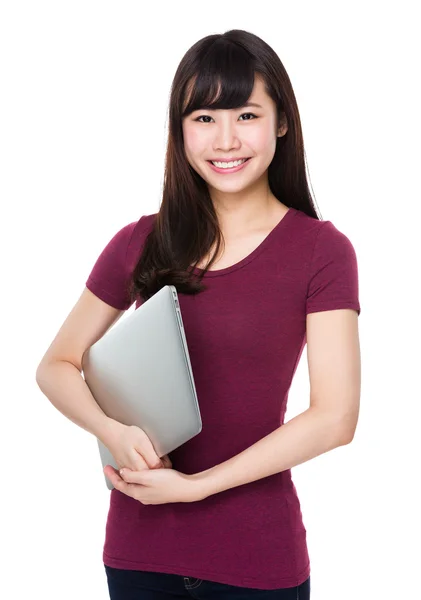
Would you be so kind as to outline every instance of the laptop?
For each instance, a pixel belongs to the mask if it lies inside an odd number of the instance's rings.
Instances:
[[[107,416],[127,425],[135,425],[143,429],[151,441],[157,454],[161,458],[198,434],[203,428],[185,333],[176,288],[167,284],[124,319],[118,322],[84,353],[82,361],[82,371],[84,379],[96,401]],[[97,438],[103,469],[108,463],[118,470],[118,466],[107,447]],[[115,487],[104,474],[107,487],[111,490]]]

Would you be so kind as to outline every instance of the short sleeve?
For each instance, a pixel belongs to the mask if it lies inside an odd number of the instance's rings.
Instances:
[[[128,268],[127,257],[128,248],[137,222],[133,222],[123,227],[115,234],[102,251],[98,257],[90,273],[86,282],[86,287],[99,298],[108,304],[120,310],[127,310],[132,304],[129,293],[129,285],[131,273]]]
[[[306,314],[314,312],[346,308],[356,309],[358,316],[361,311],[359,299],[358,265],[355,250],[348,237],[336,228],[331,221],[324,221],[317,234],[310,266],[306,305]]]

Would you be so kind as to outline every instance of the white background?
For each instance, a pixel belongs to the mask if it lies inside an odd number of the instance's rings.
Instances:
[[[359,321],[362,361],[361,416],[353,442],[292,469],[307,531],[312,568],[312,600],[332,600],[421,598],[419,578],[419,430],[420,406],[419,363],[420,193],[416,173],[420,158],[419,30],[415,16],[416,2],[257,2],[229,3],[102,1],[2,2],[0,5],[0,118],[2,319],[1,520],[1,594],[6,600],[41,597],[45,600],[106,600],[108,596],[102,554],[109,497],[104,481],[95,438],[60,414],[38,388],[34,377],[39,361],[83,289],[88,274],[103,247],[120,227],[160,208],[169,90],[177,65],[189,47],[204,36],[234,28],[245,29],[262,37],[278,53],[291,79],[300,110],[311,186],[323,219],[332,221],[354,243],[359,265],[361,314]],[[286,421],[309,406],[309,384],[305,351],[291,388]]]

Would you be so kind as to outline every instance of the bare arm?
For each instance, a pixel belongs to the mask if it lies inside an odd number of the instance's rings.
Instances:
[[[37,384],[41,390],[50,401],[59,411],[73,422],[95,436],[107,445],[108,436],[113,434],[117,428],[121,427],[120,423],[106,416],[95,400],[82,376],[82,360],[84,352],[93,344],[104,335],[109,328],[117,321],[124,312],[106,304],[85,288],[79,299],[65,320],[37,368],[36,377]]]
[[[202,472],[193,475],[193,479],[198,481],[198,488],[201,498],[221,492],[231,488],[246,484],[291,468],[348,442],[343,433],[343,427],[341,423],[334,420],[331,416],[316,408],[309,408],[272,432],[242,452],[234,456],[228,460]]]
[[[73,422],[95,436],[107,445],[109,438],[121,424],[106,416],[95,400],[77,367],[71,363],[61,360],[55,360],[39,368],[36,376],[36,380],[41,390],[50,401],[59,411]]]

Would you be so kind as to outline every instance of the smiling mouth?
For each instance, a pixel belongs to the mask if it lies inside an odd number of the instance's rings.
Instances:
[[[237,162],[239,159],[234,160],[234,159],[230,161],[216,161],[208,160],[209,163],[214,164],[214,162],[218,162],[223,164],[227,164],[230,162]],[[241,159],[242,161],[241,165],[242,164],[248,161],[252,157],[248,157],[244,159]]]
[[[228,174],[237,172],[244,168],[246,164],[250,161],[251,157],[248,157],[239,164],[231,167],[220,167],[214,164],[212,160],[207,160],[207,161],[212,169],[216,172],[221,174],[226,173]],[[237,162],[235,161],[229,161],[232,162]],[[218,162],[220,161],[215,161]]]

